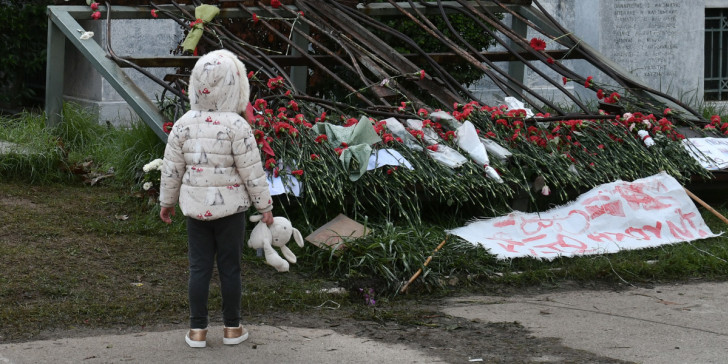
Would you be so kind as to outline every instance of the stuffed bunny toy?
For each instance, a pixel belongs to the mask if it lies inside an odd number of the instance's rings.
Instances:
[[[263,249],[266,262],[280,272],[285,272],[289,270],[289,263],[296,263],[296,257],[290,249],[286,246],[292,235],[299,248],[304,246],[302,234],[297,229],[292,227],[290,221],[283,217],[274,217],[274,222],[269,226],[260,221],[263,215],[253,215],[248,219],[252,222],[258,222],[251,232],[248,244],[249,248],[259,249]],[[274,247],[280,248],[286,260],[280,257]]]

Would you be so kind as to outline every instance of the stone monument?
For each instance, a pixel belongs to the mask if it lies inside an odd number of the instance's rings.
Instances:
[[[705,7],[709,4],[701,0],[539,0],[545,9],[567,29],[589,46],[609,60],[612,66],[632,75],[633,79],[653,89],[664,92],[687,102],[702,101],[704,72]],[[524,84],[549,99],[559,103],[568,102],[564,96],[527,66],[524,75]],[[584,60],[561,60],[564,65],[584,77],[594,76],[595,81],[609,88],[616,86],[613,81]],[[594,93],[575,83],[568,83],[565,87],[585,100],[594,99]],[[476,86],[478,93],[494,95],[499,93],[491,82],[485,80]],[[712,7],[722,5],[728,9],[728,0],[710,0]],[[556,79],[561,77],[537,63],[537,67]],[[529,29],[526,38],[543,37],[536,31]],[[547,50],[565,49],[549,40]],[[506,23],[510,22],[510,17],[505,17]]]
[[[634,75],[635,79],[650,87],[687,101],[697,96],[702,99],[704,68],[705,4],[703,0],[673,0],[669,1],[651,0],[586,0],[575,2],[575,22],[573,26],[575,34],[626,71]],[[594,75],[598,81],[606,81],[604,75],[585,67],[579,70],[583,75]]]

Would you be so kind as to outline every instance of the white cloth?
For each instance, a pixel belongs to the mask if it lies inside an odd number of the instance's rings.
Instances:
[[[728,167],[728,138],[690,138],[682,140],[683,146],[688,152],[700,165],[709,170],[713,171],[727,169]]]
[[[520,109],[525,110],[526,114],[526,118],[530,118],[534,116],[534,114],[530,109],[526,108],[524,103],[520,101],[513,97],[508,96],[504,99],[509,111],[511,110],[515,110]]]
[[[479,166],[483,167],[488,177],[489,177],[499,183],[503,183],[503,181],[494,168],[490,166],[490,163],[485,146],[480,139],[473,124],[469,121],[465,121],[460,128],[457,129],[456,134],[457,135],[456,140],[459,147],[467,152],[472,160],[476,162]]]
[[[381,149],[374,151],[372,151],[367,168],[367,170],[372,170],[380,167],[387,166],[402,166],[408,169],[413,169],[411,163],[405,158],[396,150],[392,149]]]
[[[508,215],[486,220],[479,220],[448,232],[487,249],[499,259],[505,259],[525,256],[545,259],[582,255],[612,253],[624,250],[644,248],[717,236],[709,228],[679,182],[665,173],[630,182],[618,181],[598,186],[579,197],[573,203],[540,213],[530,213],[514,212]]]

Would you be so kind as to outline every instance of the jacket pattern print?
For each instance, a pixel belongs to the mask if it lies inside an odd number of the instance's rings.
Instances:
[[[191,109],[176,122],[169,135],[165,151],[161,182],[160,203],[162,207],[172,207],[178,202],[183,215],[201,220],[213,220],[247,210],[251,205],[260,213],[272,210],[272,202],[258,147],[249,124],[240,114],[247,106],[249,95],[249,85],[245,68],[235,55],[226,50],[212,51],[199,59],[191,74],[189,88]]]

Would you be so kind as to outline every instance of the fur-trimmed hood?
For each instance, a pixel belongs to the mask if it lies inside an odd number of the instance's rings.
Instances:
[[[193,69],[190,78],[189,90],[191,109],[202,111],[214,111],[242,113],[247,106],[250,92],[246,69],[242,62],[232,53],[226,50],[216,50],[205,55],[200,58]]]

